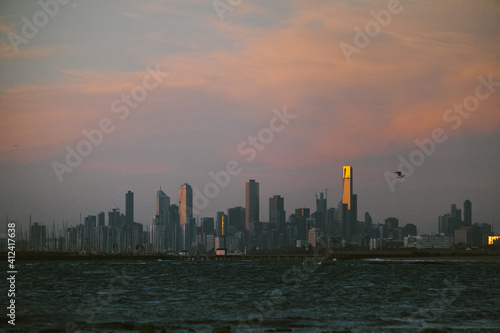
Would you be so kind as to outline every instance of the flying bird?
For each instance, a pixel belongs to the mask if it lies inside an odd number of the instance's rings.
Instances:
[[[403,175],[401,171],[396,171],[395,173],[397,174],[397,178],[401,178],[405,177],[404,173]]]

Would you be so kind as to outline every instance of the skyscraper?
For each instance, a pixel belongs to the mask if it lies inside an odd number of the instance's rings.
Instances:
[[[126,194],[126,210],[125,214],[126,218],[126,223],[129,224],[133,223],[134,221],[134,193],[129,190]]]
[[[179,188],[179,203],[180,225],[182,226],[187,224],[192,217],[192,213],[193,195],[192,188],[189,184],[185,183]]]
[[[192,188],[189,184],[185,183],[179,188],[179,213],[180,217],[181,239],[181,248],[184,250],[190,250],[191,244],[195,239],[195,235],[196,230],[191,230],[196,227],[196,224],[192,225],[193,199],[193,195]]]
[[[353,194],[353,170],[351,166],[343,166],[343,196],[338,208],[339,209],[338,214],[339,216],[338,221],[340,222],[342,235],[346,240],[351,241],[353,240],[353,236],[357,233],[357,195]],[[345,204],[345,208],[341,207]]]
[[[154,252],[162,252],[168,249],[173,250],[174,240],[167,236],[171,234],[168,229],[170,226],[168,216],[169,218],[168,212],[170,205],[170,199],[161,189],[157,191],[156,204],[156,213],[153,219],[153,223],[151,231],[151,238]]]
[[[365,228],[369,231],[371,231],[372,227],[372,218],[370,214],[368,213],[370,212],[365,212]]]
[[[170,205],[170,199],[161,189],[157,191],[156,206],[156,214],[161,216],[167,213]]]
[[[326,230],[327,214],[327,199],[321,191],[319,199],[316,195],[316,211],[314,215],[316,222],[315,227],[320,229],[324,232]]]
[[[464,203],[464,225],[471,225],[472,223],[472,207],[471,202],[470,200],[466,200]]]
[[[462,218],[461,209],[458,209],[456,206],[456,204],[452,204],[451,209],[451,214],[452,218],[456,219],[456,222],[457,220],[459,225],[462,220]]]
[[[105,225],[105,212],[101,212],[98,214],[97,225],[99,227],[104,227]]]
[[[353,190],[353,186],[352,177],[353,175],[351,166],[343,166],[343,194],[342,203],[348,205],[347,207],[350,211],[351,207],[352,198]]]
[[[253,232],[254,228],[253,227],[254,222],[259,222],[259,183],[254,180],[250,180],[250,181],[246,183],[246,206],[245,227],[248,232]]]
[[[229,208],[227,211],[227,216],[225,228],[225,232],[228,231],[232,233],[239,231],[243,231],[247,228],[245,223],[246,219],[246,209],[242,207],[238,206],[238,207]]]
[[[223,226],[224,218],[227,222],[227,215],[220,211],[218,213],[217,211],[217,216],[215,224],[215,236],[218,237],[222,237],[223,233]]]
[[[273,195],[275,197],[269,198],[269,223],[275,223],[276,229],[280,232],[284,232],[285,228],[285,223],[286,219],[284,207],[284,198],[279,195]]]
[[[297,208],[299,209],[295,209],[295,215],[299,216],[300,217],[309,218],[310,216],[310,209],[308,208]]]

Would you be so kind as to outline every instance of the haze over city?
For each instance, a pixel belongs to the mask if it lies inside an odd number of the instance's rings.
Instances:
[[[3,2],[0,10],[0,215],[27,225],[30,213],[34,221],[76,224],[84,216],[125,206],[124,193],[134,191],[136,221],[149,226],[154,215],[156,192],[160,187],[176,203],[179,188],[184,182],[203,192],[206,185],[215,182],[213,175],[232,168],[238,170],[199,213],[199,217],[214,217],[218,211],[245,204],[245,182],[252,178],[260,183],[261,219],[267,221],[268,197],[283,196],[287,217],[300,207],[315,208],[315,195],[328,189],[328,207],[335,207],[342,198],[342,165],[352,165],[360,217],[368,210],[376,224],[391,216],[416,225],[420,233],[437,232],[437,217],[448,212],[452,203],[461,206],[468,198],[473,204],[473,223],[492,223],[496,235],[500,230],[500,154],[500,81],[499,58],[500,4],[495,1],[401,1],[396,7],[393,1],[317,1],[313,3],[297,1],[242,1],[237,5],[222,7],[215,1],[132,2],[56,1],[48,8],[36,2]],[[398,169],[406,177],[395,180]]]

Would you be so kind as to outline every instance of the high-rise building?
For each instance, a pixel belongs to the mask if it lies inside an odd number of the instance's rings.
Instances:
[[[310,209],[308,208],[297,208],[299,209],[295,209],[295,215],[299,216],[300,217],[309,218],[310,216]]]
[[[327,200],[323,193],[321,191],[319,199],[316,195],[316,212],[315,212],[316,228],[320,228],[322,232],[326,230],[327,210]]]
[[[168,210],[168,221],[167,234],[169,247],[172,251],[177,252],[180,250],[181,242],[180,236],[181,237],[179,206],[172,204]]]
[[[451,217],[457,221],[459,225],[461,223],[462,219],[461,209],[458,209],[456,206],[456,204],[452,204],[451,209]]]
[[[339,210],[337,214],[338,218],[337,218],[340,224],[343,238],[349,241],[353,241],[353,236],[357,234],[359,230],[357,223],[357,195],[353,194],[353,170],[352,166],[343,166],[343,193],[342,200],[339,204]],[[345,204],[345,208],[341,207]]]
[[[105,225],[105,212],[101,212],[98,214],[97,221],[97,226],[100,227],[104,227]]]
[[[30,243],[30,250],[35,251],[41,251],[46,250],[46,226],[35,222],[30,227],[30,237],[29,241]]]
[[[168,211],[170,204],[170,199],[161,189],[157,191],[156,206],[156,214],[158,215],[162,215],[168,212]]]
[[[227,218],[225,221],[224,231],[226,232],[228,231],[232,234],[239,231],[243,231],[246,229],[245,225],[246,213],[246,209],[240,206],[236,207],[230,208],[227,211]]]
[[[284,208],[284,198],[279,195],[273,195],[275,196],[269,199],[269,222],[276,224],[276,229],[280,232],[284,232],[285,228],[286,215]]]
[[[412,224],[406,224],[403,228],[403,237],[412,236],[417,236],[417,229],[416,225]]]
[[[353,174],[351,166],[343,166],[343,194],[342,203],[348,205],[347,207],[350,211],[351,207],[352,198],[353,190],[353,185],[352,178]]]
[[[245,226],[246,230],[252,233],[254,232],[253,224],[256,222],[259,222],[259,183],[252,179],[246,183],[246,207]]]
[[[179,203],[180,225],[182,226],[187,224],[192,217],[193,195],[192,188],[189,184],[185,183],[179,188]]]
[[[394,230],[398,228],[399,226],[399,221],[398,219],[393,217],[390,217],[385,219],[385,225],[388,231],[389,230]]]
[[[224,222],[227,222],[227,215],[220,211],[218,213],[217,211],[217,216],[215,224],[215,237],[222,237],[223,233]]]
[[[126,222],[128,224],[130,224],[134,222],[134,193],[129,190],[126,194],[126,212],[125,210]]]
[[[214,218],[212,217],[203,217],[201,220],[201,229],[203,234],[214,234],[215,228],[214,222]]]
[[[365,227],[367,230],[371,230],[372,228],[372,218],[370,214],[368,213],[370,212],[365,212]]]
[[[464,203],[464,219],[463,224],[467,226],[472,224],[472,205],[470,200],[466,200]]]
[[[168,250],[168,249],[173,250],[173,246],[174,240],[167,236],[171,233],[169,229],[171,227],[168,220],[169,215],[170,199],[161,189],[157,191],[156,204],[156,213],[153,220],[151,231],[151,239],[153,247],[153,252],[164,252]]]
[[[120,214],[120,210],[117,208],[113,208],[112,211],[108,212],[108,225],[112,227],[118,228],[122,226],[122,219]]]
[[[181,239],[181,246],[183,250],[190,250],[191,243],[195,241],[196,237],[196,230],[191,230],[193,229],[191,223],[193,216],[192,217],[193,209],[193,193],[192,188],[189,184],[185,183],[179,188],[179,213],[180,217]]]

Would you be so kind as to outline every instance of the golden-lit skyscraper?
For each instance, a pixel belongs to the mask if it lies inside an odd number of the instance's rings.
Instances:
[[[350,166],[343,166],[343,194],[342,203],[348,205],[348,209],[350,210],[353,197],[353,181],[352,177],[353,177],[352,167]]]

